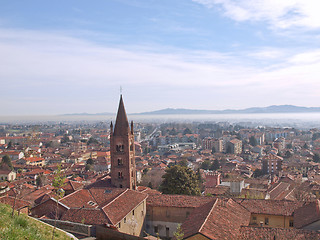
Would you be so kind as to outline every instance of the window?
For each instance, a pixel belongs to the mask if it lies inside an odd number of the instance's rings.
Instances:
[[[294,225],[294,224],[293,220],[289,220],[289,227],[293,227]]]
[[[124,145],[123,144],[119,144],[117,145],[116,146],[116,152],[123,152],[124,150]]]
[[[124,223],[126,223],[126,218],[124,218]]]
[[[118,228],[122,227],[121,226],[121,223],[119,223]]]
[[[170,217],[170,211],[166,210],[166,217]]]
[[[169,227],[166,227],[166,237],[169,238]]]
[[[257,219],[255,215],[254,217],[253,215],[252,220],[256,221]]]
[[[133,209],[132,214],[134,217],[134,211]]]
[[[123,165],[123,161],[120,157],[118,160],[118,166],[122,166]]]
[[[123,178],[122,172],[120,170],[118,173],[118,178],[121,179]]]
[[[154,226],[154,233],[159,233],[158,228],[158,226]]]
[[[265,218],[265,225],[269,225],[269,219],[267,218]]]
[[[121,183],[119,187],[122,188],[123,188],[123,185]]]
[[[88,205],[92,206],[96,205],[96,203],[92,201],[90,201],[89,200]]]
[[[190,214],[190,212],[186,212],[186,216],[187,218]]]
[[[130,147],[130,151],[133,151],[133,144],[131,144]]]

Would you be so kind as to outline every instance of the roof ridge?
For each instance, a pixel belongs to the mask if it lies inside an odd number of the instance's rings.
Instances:
[[[143,202],[148,196],[144,196],[146,197],[137,204],[137,205],[130,209],[130,211],[129,210],[127,215],[124,216],[127,217],[129,213],[130,212],[133,210]],[[116,224],[120,222],[121,220],[116,223]],[[146,193],[146,195],[147,195],[147,194]]]
[[[74,194],[79,191],[84,190],[86,189],[80,189],[78,190],[77,190],[65,196],[58,201],[60,201]]]
[[[127,189],[121,193],[109,202],[109,203],[102,207],[102,209],[108,206],[109,205],[122,195],[130,189]]]
[[[211,213],[217,204],[219,200],[220,201],[218,197],[215,201],[215,202],[211,208],[209,213],[207,214],[206,218],[200,227],[198,231],[198,232],[202,232],[201,231],[205,224]]]
[[[98,205],[99,207],[99,204],[94,196],[91,192],[90,189],[87,189],[89,193],[94,200]]]
[[[115,225],[116,224],[112,222],[111,219],[105,211],[104,208],[106,207],[113,202],[119,197],[129,190],[130,189],[127,189],[120,194],[107,204],[105,206],[101,207],[102,212],[104,212],[104,213],[108,219],[111,224]]]
[[[270,193],[280,186],[280,184],[283,182],[279,182],[276,186],[269,191],[269,193]]]

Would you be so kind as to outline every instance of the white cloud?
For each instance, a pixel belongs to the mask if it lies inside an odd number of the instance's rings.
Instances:
[[[299,27],[303,28],[316,29],[320,27],[320,16],[319,12],[320,6],[320,2],[316,0],[193,0],[193,1],[204,5],[211,8],[216,7],[220,7],[220,10],[228,17],[237,21],[266,21],[275,28],[286,29],[294,27]]]
[[[19,105],[20,110],[31,112],[38,106],[40,112],[46,105],[55,112],[82,112],[90,110],[94,112],[111,111],[105,110],[103,101],[96,100],[112,89],[118,89],[120,85],[132,92],[137,100],[158,108],[171,107],[185,107],[192,106],[204,109],[234,108],[287,103],[310,106],[319,101],[320,97],[318,91],[320,84],[318,80],[320,65],[320,51],[312,51],[299,52],[292,54],[276,48],[262,48],[240,53],[227,53],[183,50],[179,49],[166,49],[157,47],[117,46],[104,46],[56,32],[41,32],[33,31],[0,29],[0,84],[5,90],[0,96],[0,102],[7,102],[5,111],[13,111]],[[137,109],[131,108],[131,112],[140,112],[154,109],[143,109],[140,105],[134,104]],[[261,65],[260,60],[266,61],[268,65]]]

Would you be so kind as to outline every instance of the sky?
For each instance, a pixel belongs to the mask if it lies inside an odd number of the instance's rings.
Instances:
[[[134,113],[170,108],[207,109],[207,110],[238,109],[288,104],[310,107],[320,107],[320,1],[316,0],[133,0],[104,0],[88,1],[80,0],[56,1],[28,0],[0,1],[0,85],[2,90],[0,96],[0,115],[46,115],[72,113],[87,113],[116,112],[121,88],[127,112]]]

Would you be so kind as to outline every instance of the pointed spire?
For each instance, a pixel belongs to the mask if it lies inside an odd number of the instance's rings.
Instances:
[[[120,95],[120,99],[117,116],[115,126],[113,135],[115,136],[117,135],[119,136],[124,135],[128,135],[129,131],[130,131],[127,117],[123,102],[122,95]]]
[[[111,120],[110,129],[110,134],[113,135],[113,124]]]

